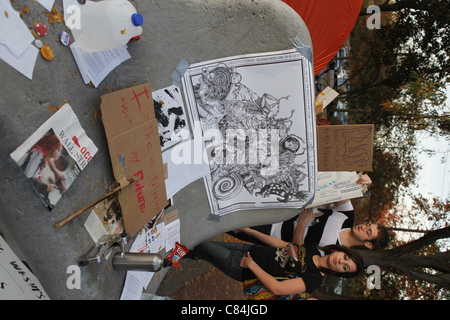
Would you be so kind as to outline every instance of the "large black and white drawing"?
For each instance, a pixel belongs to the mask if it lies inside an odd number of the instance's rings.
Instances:
[[[300,208],[312,199],[315,189],[316,170],[315,135],[315,120],[313,106],[312,68],[310,62],[295,50],[230,57],[191,65],[183,77],[186,101],[194,124],[201,127],[201,133],[205,143],[210,172],[204,179],[213,215],[222,215],[238,210],[277,207]]]

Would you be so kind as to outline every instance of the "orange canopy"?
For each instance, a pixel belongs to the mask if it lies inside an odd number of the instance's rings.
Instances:
[[[298,13],[304,21],[309,30],[312,39],[314,62],[314,74],[317,75],[331,60],[343,45],[351,32],[358,18],[362,5],[362,0],[282,0]]]

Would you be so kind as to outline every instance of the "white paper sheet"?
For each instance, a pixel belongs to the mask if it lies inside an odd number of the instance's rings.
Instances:
[[[131,57],[127,50],[127,46],[109,50],[88,53],[83,50],[74,42],[70,47],[83,79],[83,80],[87,85],[90,81],[96,88],[102,82],[111,71],[125,61],[131,58]]]
[[[120,300],[140,300],[142,293],[143,287],[146,282],[145,288],[147,286],[152,277],[154,273],[150,272],[131,271],[127,271],[126,279],[125,280],[125,284],[121,295]]]
[[[180,220],[178,219],[165,226],[166,246],[166,251],[168,251],[172,250],[175,246],[176,242],[180,243]]]
[[[164,165],[167,164],[168,177],[165,181],[166,187],[167,197],[172,198],[176,193],[189,184],[198,179],[202,178],[208,174],[209,174],[209,167],[205,161],[202,161],[203,150],[204,150],[202,141],[199,139],[193,139],[178,144],[172,148],[167,150],[162,153]]]
[[[39,2],[46,10],[51,11],[53,7],[54,1],[55,0],[37,0],[37,2]]]
[[[307,208],[314,207],[330,203],[362,197],[363,195],[363,186],[355,183],[360,178],[356,172],[318,172],[318,179],[317,188],[314,200]]]
[[[0,43],[6,45],[11,52],[16,58],[20,57],[32,42],[35,39],[24,22],[20,17],[20,13],[14,9],[11,5],[10,1],[0,1],[0,24],[3,28],[0,28]]]
[[[143,228],[137,236],[130,249],[130,252],[153,253],[157,253],[165,248],[165,227],[163,221],[149,229]]]
[[[0,58],[10,65],[12,67],[25,76],[31,80],[33,75],[34,68],[39,51],[34,45],[30,45],[19,58],[14,57],[14,56],[5,45],[0,44]]]
[[[0,29],[0,58],[31,80],[38,52],[39,51],[32,43],[34,39],[28,28],[20,17],[20,15],[11,5],[10,1],[0,1],[0,26],[3,26]]]

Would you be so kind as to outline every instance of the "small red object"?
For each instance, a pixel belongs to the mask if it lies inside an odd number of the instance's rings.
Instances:
[[[141,36],[139,35],[131,38],[130,37],[129,43],[131,43],[139,41],[141,38]]]
[[[38,23],[35,27],[35,30],[38,35],[42,37],[47,35],[48,31],[47,26],[42,23]]]
[[[166,259],[172,262],[172,266],[178,267],[182,265],[179,262],[190,250],[186,247],[176,242],[173,251],[169,256],[164,259]]]

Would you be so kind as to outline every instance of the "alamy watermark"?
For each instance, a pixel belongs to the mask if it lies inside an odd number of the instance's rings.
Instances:
[[[373,14],[367,19],[366,24],[368,29],[381,29],[381,10],[379,6],[375,5],[372,5],[367,8],[366,13],[369,14]]]
[[[67,27],[72,30],[75,29],[81,29],[81,14],[80,7],[76,5],[69,5],[71,6],[67,7],[66,14],[65,22]]]
[[[71,290],[74,289],[81,289],[81,271],[79,266],[77,265],[71,265],[67,267],[66,273],[70,274],[70,275],[67,280],[66,283],[67,288]]]
[[[229,165],[259,165],[261,168],[261,174],[265,176],[276,174],[279,170],[279,163],[280,154],[289,153],[294,154],[301,146],[302,142],[295,138],[291,137],[280,137],[279,129],[239,129],[229,128],[224,131],[217,129],[207,129],[203,134],[203,139],[194,139],[192,144],[188,143],[180,143],[171,149],[171,160],[175,165],[186,164]]]
[[[379,266],[375,265],[370,265],[367,269],[366,273],[371,274],[371,275],[367,278],[366,283],[367,288],[370,290],[376,289],[380,289],[381,287],[381,270]]]

